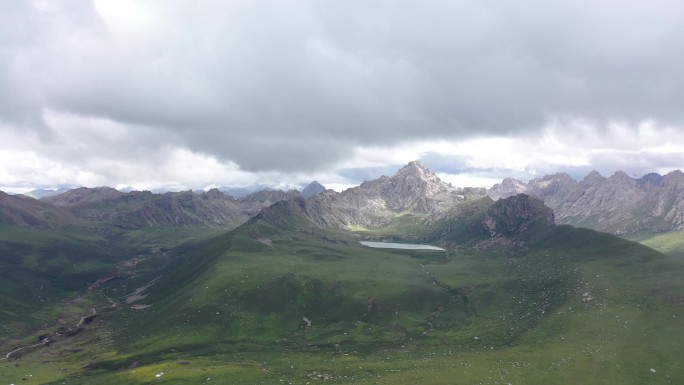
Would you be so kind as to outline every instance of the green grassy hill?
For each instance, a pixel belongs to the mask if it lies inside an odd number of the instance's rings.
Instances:
[[[332,231],[311,224],[301,203],[291,202],[274,206],[235,231],[170,248],[164,258],[152,258],[136,266],[127,279],[103,283],[103,294],[119,303],[116,309],[92,321],[78,335],[55,338],[53,343],[0,362],[0,378],[16,384],[24,378],[34,383],[107,384],[194,384],[209,383],[278,384],[336,383],[343,384],[674,384],[683,382],[684,334],[684,264],[637,243],[590,230],[551,225],[535,216],[520,221],[510,213],[544,209],[522,201],[513,212],[484,200],[448,220],[393,228],[387,237],[428,240],[447,247],[447,252],[371,249],[357,243],[366,233],[377,239],[378,233]]]
[[[62,301],[67,298],[76,296],[85,291],[89,284],[110,273],[120,258],[104,239],[92,236],[80,235],[62,231],[46,231],[29,228],[12,226],[0,226],[0,342],[12,337],[18,336],[57,317],[61,311]]]

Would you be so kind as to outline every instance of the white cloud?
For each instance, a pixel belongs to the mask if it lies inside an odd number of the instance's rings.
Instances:
[[[433,146],[431,153],[438,170],[465,178],[481,186],[485,186],[493,180],[500,180],[508,176],[529,179],[560,171],[572,173],[579,178],[594,168],[605,175],[622,170],[635,177],[651,172],[666,173],[675,169],[684,168],[684,130],[670,127],[664,127],[652,121],[646,121],[634,127],[624,123],[612,123],[602,128],[580,120],[547,126],[542,135],[529,135],[513,137],[468,139],[458,142],[440,142]],[[451,168],[448,160],[458,158]]]
[[[99,16],[107,25],[109,29],[120,35],[133,32],[140,33],[146,29],[150,29],[160,24],[162,20],[157,10],[151,9],[150,4],[143,1],[129,0],[94,0],[94,6]]]
[[[684,113],[682,109],[684,54],[676,48],[684,37],[683,2],[663,0],[647,4],[601,0],[588,4],[567,0],[541,5],[536,1],[506,2],[434,1],[428,6],[419,2],[324,2],[301,0],[282,2],[227,1],[36,0],[0,3],[0,150],[3,156],[0,174],[4,186],[48,186],[55,183],[185,187],[266,182],[292,186],[314,179],[339,187],[357,183],[362,169],[385,170],[421,157],[457,184],[483,184],[507,175],[529,178],[556,171],[572,171],[574,176],[594,168],[606,174],[620,167],[631,174],[682,167]]]
[[[450,183],[454,186],[461,187],[485,187],[489,188],[495,184],[501,182],[501,178],[488,177],[484,177],[470,173],[464,173],[455,175],[453,174],[438,173],[438,175],[442,181]]]
[[[329,187],[339,191],[360,183],[366,174],[363,170],[376,168],[387,174],[411,160],[421,159],[446,181],[458,186],[490,186],[507,176],[528,179],[560,171],[570,172],[578,178],[595,168],[607,176],[620,168],[635,177],[651,171],[665,173],[684,166],[684,131],[660,126],[653,122],[646,122],[634,128],[615,123],[604,130],[581,122],[574,130],[566,130],[566,126],[548,126],[540,136],[508,137],[485,137],[455,141],[438,140],[384,147],[358,147],[347,160],[326,171],[310,173],[252,172],[243,170],[233,162],[220,160],[216,156],[170,145],[154,147],[154,135],[145,132],[150,128],[122,124],[104,119],[84,118],[73,115],[50,112],[45,118],[53,128],[53,140],[45,143],[29,133],[5,129],[0,131],[1,142],[14,145],[0,149],[0,179],[5,188],[15,191],[29,187],[53,187],[66,184],[91,186],[106,185],[139,189],[202,189],[214,186],[244,186],[257,183],[264,183],[285,189],[294,188],[316,179]],[[123,148],[127,149],[124,155],[118,152]],[[358,171],[340,173],[352,169]]]

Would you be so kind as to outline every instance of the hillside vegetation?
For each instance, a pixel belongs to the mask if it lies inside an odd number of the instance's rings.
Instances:
[[[393,177],[384,177],[339,194],[328,191],[308,199],[293,197],[263,209],[234,230],[192,221],[174,224],[158,221],[153,225],[119,226],[106,218],[122,218],[112,206],[97,214],[102,195],[121,203],[124,195],[108,190],[79,192],[82,203],[61,212],[68,221],[50,220],[37,227],[52,209],[40,203],[16,201],[27,222],[8,215],[0,230],[0,310],[0,379],[8,383],[68,384],[311,384],[316,383],[365,384],[676,384],[684,382],[684,343],[684,262],[676,257],[677,237],[641,238],[640,242],[670,248],[670,257],[644,245],[601,232],[556,223],[556,214],[539,200],[523,193],[495,201],[478,191],[452,188],[416,162],[410,164]],[[130,207],[140,208],[154,201],[155,218],[170,218],[159,202],[169,198],[171,212],[190,209],[197,200],[214,198],[179,195],[167,198],[147,197]],[[360,240],[427,243],[445,250],[403,250],[362,247]]]
[[[472,383],[576,384],[580,376],[585,384],[620,383],[678,383],[684,375],[680,364],[684,349],[675,337],[684,332],[682,300],[684,265],[637,243],[590,230],[553,225],[540,204],[523,196],[507,202],[484,201],[465,216],[450,219],[449,232],[440,224],[434,233],[424,229],[422,237],[447,246],[447,252],[371,249],[357,244],[364,231],[352,233],[320,227],[307,217],[305,203],[282,202],[233,232],[170,250],[166,266],[155,270],[144,264],[125,286],[114,280],[103,285],[105,295],[120,302],[120,309],[94,321],[76,336],[57,340],[51,345],[13,359],[0,367],[0,373],[15,382],[27,372],[54,384],[68,378],[69,383],[281,383],[304,384],[319,380],[331,383],[445,384]],[[130,304],[124,302],[137,287],[143,297]]]

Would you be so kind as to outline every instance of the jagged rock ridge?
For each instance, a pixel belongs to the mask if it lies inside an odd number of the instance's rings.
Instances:
[[[489,189],[488,193],[494,200],[522,193],[528,194],[543,200],[547,205],[553,209],[558,222],[626,235],[644,232],[684,231],[684,174],[678,169],[663,176],[653,173],[634,180],[621,170],[607,178],[594,171],[589,174],[581,181],[576,181],[568,175],[563,173],[555,174],[532,180],[527,183],[508,178]]]

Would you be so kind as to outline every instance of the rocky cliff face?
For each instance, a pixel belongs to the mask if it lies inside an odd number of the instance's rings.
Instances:
[[[505,180],[500,184],[493,186],[489,191],[490,196],[495,199],[504,198],[520,192],[537,197],[554,210],[556,219],[559,223],[575,225],[625,235],[647,232],[653,232],[677,230],[684,230],[684,174],[680,171],[674,171],[664,176],[649,174],[639,179],[633,179],[623,172],[619,171],[606,179],[594,170],[581,181],[576,181],[566,174],[556,174],[532,180],[528,183],[512,180]]]

